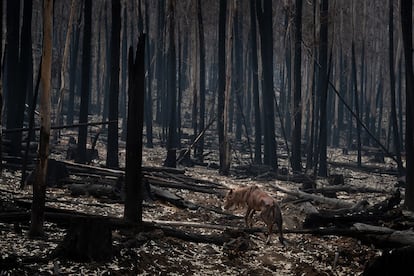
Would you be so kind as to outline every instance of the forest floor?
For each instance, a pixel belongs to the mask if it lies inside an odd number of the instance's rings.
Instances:
[[[119,230],[113,230],[114,257],[108,262],[80,263],[59,258],[47,259],[48,254],[55,249],[66,233],[66,229],[57,224],[45,221],[46,238],[39,240],[28,239],[29,223],[16,224],[0,223],[0,275],[169,275],[347,275],[360,274],[369,260],[380,254],[381,250],[352,238],[331,235],[323,236],[285,233],[286,247],[279,244],[276,233],[270,245],[265,244],[266,236],[262,233],[248,234],[249,244],[245,250],[234,252],[223,246],[206,243],[196,243],[166,236],[161,233],[137,233],[132,237]],[[169,188],[164,188],[195,204],[206,207],[193,210],[177,207],[169,203],[160,201],[144,201],[143,221],[165,221],[188,222],[210,225],[219,225],[244,228],[243,209],[233,211],[240,216],[235,219],[208,209],[223,206],[223,198],[216,195]],[[277,199],[280,204],[284,220],[284,229],[301,229],[304,217],[303,211],[299,204],[289,196],[274,189],[272,183],[290,190],[298,189],[301,184],[269,178],[260,178],[243,174],[238,170],[232,170],[229,176],[221,176],[216,169],[197,165],[193,167],[185,167],[185,175],[198,179],[202,179],[221,184],[229,188],[251,185],[257,185]],[[47,188],[47,205],[63,209],[75,210],[80,212],[122,218],[123,214],[123,204],[106,202],[90,196],[72,196],[69,190],[64,188]],[[344,174],[345,184],[356,187],[368,187],[391,191],[397,181],[396,176],[378,172],[369,173],[342,167],[330,167],[330,174]],[[15,199],[30,199],[32,192],[31,187],[19,190],[20,171],[4,170],[0,179],[0,210],[13,206]],[[363,199],[373,204],[385,199],[388,193],[356,193],[350,194],[343,192],[338,194],[338,198],[355,203]],[[144,148],[143,165],[160,167],[166,155],[165,148],[158,146],[151,149]],[[330,149],[328,159],[331,161],[352,163],[356,161],[355,151],[343,156],[341,149]],[[188,232],[204,234],[223,233],[209,228],[176,226]],[[233,153],[233,169],[249,162]],[[216,153],[206,157],[206,162],[217,163]],[[105,158],[103,142],[98,142],[101,160]],[[254,227],[266,227],[256,214]],[[392,162],[386,158],[386,163],[381,165],[384,169],[393,167]],[[53,156],[58,159],[65,157],[58,151],[54,151]],[[318,179],[318,185],[326,185],[325,179]],[[279,167],[288,167],[285,161],[281,160]],[[317,209],[330,207],[314,204]],[[125,153],[124,149],[120,154],[122,160]],[[94,164],[98,167],[103,161]],[[364,160],[364,164],[368,164],[369,160]]]

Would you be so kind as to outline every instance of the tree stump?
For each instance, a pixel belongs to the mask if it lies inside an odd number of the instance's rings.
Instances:
[[[390,251],[392,252],[385,251],[382,256],[377,257],[372,261],[367,264],[362,275],[366,276],[375,275],[409,275],[413,272],[414,266],[413,260],[414,256],[414,246],[407,246]]]
[[[110,226],[107,222],[100,220],[89,218],[83,218],[71,221],[71,225],[65,237],[55,250],[54,255],[76,261],[86,262],[95,261],[109,261],[112,257],[112,234]]]

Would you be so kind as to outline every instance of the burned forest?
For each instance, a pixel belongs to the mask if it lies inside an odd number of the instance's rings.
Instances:
[[[414,273],[414,131],[413,0],[307,0],[156,0],[0,0],[0,275],[410,275]]]

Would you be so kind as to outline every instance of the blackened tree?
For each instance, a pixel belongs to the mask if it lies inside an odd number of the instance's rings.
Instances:
[[[112,0],[112,18],[111,41],[110,53],[111,57],[111,75],[110,80],[109,103],[109,112],[108,117],[110,122],[108,126],[108,141],[106,165],[107,167],[114,168],[118,167],[119,163],[118,152],[118,115],[119,81],[119,72],[120,68],[119,64],[120,52],[120,41],[121,19],[121,7],[120,0]]]
[[[273,80],[273,44],[272,9],[272,1],[263,1],[257,0],[256,4],[257,20],[258,18],[261,45],[262,71],[263,76],[262,77],[263,110],[264,116],[263,115],[264,133],[264,164],[271,166],[276,172],[278,166],[277,162],[275,134],[274,113],[274,103]]]
[[[92,0],[85,0],[84,5],[84,28],[83,39],[82,60],[82,64],[81,97],[79,119],[79,124],[84,124],[79,127],[78,139],[78,143],[77,162],[82,163],[86,162],[87,129],[88,113],[89,100],[90,88],[90,79],[91,57],[91,28],[92,6]]]

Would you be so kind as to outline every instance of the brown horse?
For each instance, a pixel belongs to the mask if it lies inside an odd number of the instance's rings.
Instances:
[[[279,240],[284,246],[284,241],[282,229],[282,223],[283,223],[281,211],[279,206],[273,198],[256,186],[251,186],[235,189],[231,189],[227,194],[225,198],[224,207],[226,210],[234,206],[247,205],[247,209],[245,217],[245,222],[248,227],[252,227],[252,218],[255,212],[256,211],[260,211],[260,216],[267,226],[268,230],[268,236],[266,242],[269,245],[274,224],[276,224],[279,230]]]

